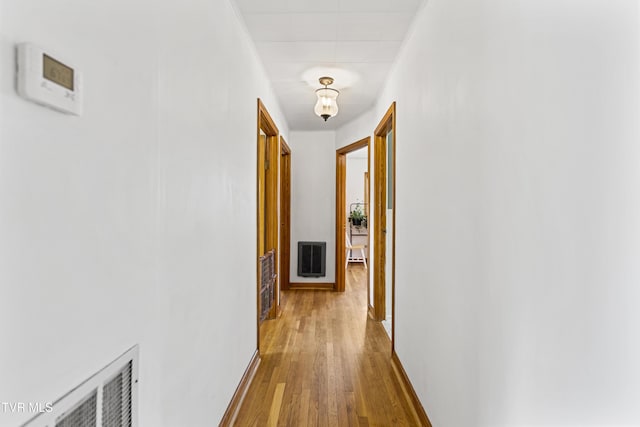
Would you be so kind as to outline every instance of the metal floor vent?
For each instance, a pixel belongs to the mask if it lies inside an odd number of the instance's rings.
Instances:
[[[24,427],[137,427],[138,348],[137,344],[100,371],[55,402],[51,412],[42,413],[21,426]]]

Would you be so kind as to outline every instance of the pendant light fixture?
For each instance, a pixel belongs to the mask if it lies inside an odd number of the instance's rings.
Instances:
[[[332,77],[321,77],[319,80],[320,84],[324,85],[324,88],[317,89],[316,92],[318,99],[314,109],[315,113],[326,121],[331,117],[337,115],[338,111],[337,98],[339,94],[338,90],[327,87],[335,81]]]

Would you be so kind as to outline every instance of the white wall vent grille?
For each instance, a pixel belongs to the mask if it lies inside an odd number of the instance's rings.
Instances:
[[[107,366],[58,400],[53,403],[53,410],[48,413],[42,413],[25,423],[23,427],[137,427],[138,353],[137,344]]]
[[[133,363],[130,361],[112,380],[105,384],[103,388],[102,419],[102,427],[132,427],[132,414],[131,410],[132,394],[132,369]]]
[[[96,426],[97,390],[94,390],[91,394],[77,405],[77,407],[57,421],[55,425],[57,427],[92,427]]]

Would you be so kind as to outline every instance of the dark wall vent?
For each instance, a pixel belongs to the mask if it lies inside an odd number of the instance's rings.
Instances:
[[[303,277],[324,277],[326,274],[326,242],[298,242],[298,276]]]

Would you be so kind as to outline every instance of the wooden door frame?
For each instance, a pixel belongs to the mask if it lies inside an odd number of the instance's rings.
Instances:
[[[336,234],[336,245],[335,286],[334,290],[340,292],[344,292],[346,288],[346,273],[345,269],[346,257],[346,246],[345,237],[347,220],[346,209],[346,158],[348,153],[367,147],[367,157],[368,161],[367,170],[367,174],[369,172],[370,154],[371,150],[370,145],[371,138],[367,137],[337,150],[336,151],[336,222],[335,226]],[[367,274],[367,304],[369,304],[370,297],[369,292],[369,274]],[[366,197],[369,199],[370,187],[365,189]],[[367,239],[367,249],[370,245],[370,237],[368,234]]]
[[[257,141],[257,180],[257,256],[255,261],[256,269],[256,295],[257,349],[260,353],[260,285],[259,281],[260,273],[260,265],[259,258],[268,250],[275,249],[275,260],[278,260],[278,207],[277,203],[278,193],[278,165],[280,146],[278,142],[279,130],[262,102],[258,97],[257,104],[257,131],[256,135]],[[274,298],[275,302],[267,318],[272,320],[278,316],[279,294],[278,284],[279,280],[278,269],[278,263],[274,262],[274,267],[277,277],[274,289]],[[267,220],[264,248],[261,248],[261,220],[266,214]],[[261,202],[261,189],[264,183],[265,190],[266,210]],[[267,148],[265,151],[260,134],[261,129],[267,136],[266,140]],[[263,184],[261,171],[267,170]]]
[[[280,138],[280,271],[280,290],[289,290],[290,286],[290,266],[291,252],[290,239],[291,235],[290,231],[291,217],[291,149],[282,136]]]
[[[375,170],[374,179],[374,253],[374,319],[379,320],[384,320],[386,316],[386,285],[385,281],[386,257],[386,225],[387,183],[386,179],[387,171],[386,165],[387,159],[387,149],[386,136],[391,130],[393,141],[393,147],[392,172],[394,176],[393,183],[393,208],[392,225],[393,229],[392,242],[391,285],[391,315],[392,335],[391,340],[393,353],[395,346],[395,253],[396,229],[396,149],[397,145],[396,132],[396,103],[393,102],[375,130],[374,135],[375,150],[374,159]]]

